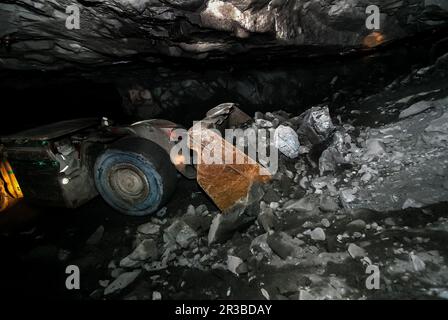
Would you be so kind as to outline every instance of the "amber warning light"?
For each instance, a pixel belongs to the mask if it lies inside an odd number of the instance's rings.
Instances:
[[[19,184],[11,166],[8,161],[4,160],[0,162],[0,212],[3,211],[17,203],[17,202],[24,197]]]

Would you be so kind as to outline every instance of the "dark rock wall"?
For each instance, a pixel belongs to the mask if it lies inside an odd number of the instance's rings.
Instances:
[[[342,106],[351,101],[356,101],[368,95],[382,90],[400,75],[408,74],[414,66],[424,66],[434,63],[432,51],[448,52],[448,47],[437,46],[437,37],[427,37],[424,41],[415,39],[392,46],[371,54],[344,56],[327,56],[312,58],[295,58],[274,59],[261,62],[235,62],[223,64],[205,64],[201,62],[185,65],[170,65],[153,69],[147,68],[123,66],[121,72],[116,70],[106,79],[113,79],[121,95],[125,112],[138,118],[148,118],[161,115],[171,119],[182,119],[186,125],[202,117],[205,110],[218,104],[231,101],[240,104],[249,115],[257,111],[267,111],[281,109],[295,114],[303,111],[316,104],[325,103],[332,109]],[[429,48],[440,48],[434,51]]]
[[[179,118],[175,115],[183,114],[186,124],[201,118],[205,110],[215,105],[229,101],[239,103],[250,115],[259,110],[265,111],[281,109],[296,113],[305,110],[311,105],[323,102],[330,104],[337,104],[348,99],[356,98],[385,86],[396,74],[406,70],[407,65],[401,65],[394,58],[374,57],[358,58],[352,61],[343,59],[327,61],[321,59],[309,62],[285,64],[274,64],[270,66],[247,66],[243,68],[233,67],[223,68],[178,70],[177,76],[173,78],[169,69],[166,74],[161,70],[142,70],[128,71],[125,78],[117,79],[116,83],[121,95],[125,112],[138,118],[149,118],[165,113],[168,118]],[[387,68],[386,63],[395,63],[394,68]]]

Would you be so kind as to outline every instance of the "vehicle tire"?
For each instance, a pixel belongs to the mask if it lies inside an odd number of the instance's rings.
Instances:
[[[177,177],[176,170],[167,152],[158,145],[146,139],[137,137],[126,137],[113,144],[102,154],[97,159],[94,168],[94,178],[96,187],[99,193],[108,204],[118,211],[127,215],[136,216],[148,215],[156,211],[165,204],[175,189]]]

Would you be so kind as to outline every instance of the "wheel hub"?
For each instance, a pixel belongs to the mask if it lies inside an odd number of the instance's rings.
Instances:
[[[147,197],[150,191],[149,184],[146,177],[142,171],[136,167],[130,164],[121,164],[113,167],[110,171],[109,178],[110,184],[112,188],[119,197],[126,201],[131,202],[137,202]]]

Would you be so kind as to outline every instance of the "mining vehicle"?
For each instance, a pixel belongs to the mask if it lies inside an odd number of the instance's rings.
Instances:
[[[156,212],[169,200],[175,189],[179,173],[189,179],[197,179],[199,183],[221,210],[225,211],[241,199],[259,175],[254,172],[258,164],[246,166],[242,165],[200,166],[171,159],[170,152],[175,145],[180,142],[179,137],[173,137],[173,133],[183,127],[168,120],[156,119],[140,121],[130,125],[120,126],[113,125],[108,119],[84,118],[50,124],[6,136],[0,138],[1,177],[0,182],[0,212],[22,198],[29,203],[46,206],[77,208],[95,197],[99,194],[111,207],[124,214],[134,216],[143,216]],[[201,122],[205,128],[222,130],[226,127],[244,123],[251,119],[234,104],[226,103],[211,109]],[[238,185],[232,184],[232,192],[220,192],[225,188],[224,181],[238,181]],[[228,144],[234,153],[241,152]],[[202,150],[190,150],[197,153]]]

